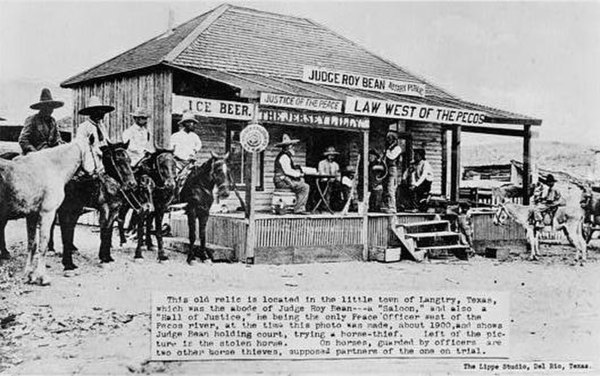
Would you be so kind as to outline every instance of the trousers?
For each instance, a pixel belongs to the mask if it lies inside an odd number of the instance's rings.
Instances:
[[[309,196],[310,186],[301,179],[293,179],[287,176],[285,176],[280,178],[276,178],[274,182],[276,188],[285,189],[291,189],[296,196],[296,204],[294,209],[294,213],[300,213],[306,211],[306,204]]]

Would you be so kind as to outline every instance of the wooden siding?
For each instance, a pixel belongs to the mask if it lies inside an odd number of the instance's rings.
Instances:
[[[157,70],[149,73],[132,76],[122,76],[101,81],[93,82],[73,88],[73,129],[76,133],[77,126],[87,118],[79,115],[78,111],[86,106],[91,96],[95,95],[99,97],[103,103],[114,106],[115,110],[107,115],[104,121],[109,134],[109,138],[114,142],[120,141],[124,130],[133,124],[130,114],[138,106],[146,108],[152,115],[148,120],[148,127],[156,145],[160,147],[167,147],[171,129],[172,73],[166,70]]]

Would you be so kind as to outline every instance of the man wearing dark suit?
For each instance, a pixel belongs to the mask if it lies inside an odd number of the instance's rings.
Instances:
[[[18,140],[20,146],[24,154],[56,146],[63,143],[55,119],[51,116],[55,108],[63,107],[64,102],[53,100],[49,89],[45,88],[41,91],[40,101],[31,105],[30,108],[40,111],[36,114],[31,116],[26,119]]]

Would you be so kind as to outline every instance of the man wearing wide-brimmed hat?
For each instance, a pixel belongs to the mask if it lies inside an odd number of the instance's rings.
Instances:
[[[306,214],[306,204],[310,190],[309,185],[304,182],[303,178],[304,174],[301,168],[293,163],[293,157],[295,154],[294,146],[300,140],[290,138],[287,134],[284,134],[280,143],[275,144],[276,147],[280,147],[281,151],[275,159],[275,165],[274,184],[276,188],[286,189],[290,189],[296,194],[296,204],[294,209],[294,213],[299,214]]]
[[[106,145],[108,140],[108,134],[103,123],[104,116],[108,113],[114,111],[114,107],[109,105],[103,104],[97,96],[92,96],[85,107],[77,112],[81,115],[88,116],[88,119],[83,122],[78,126],[76,136],[78,139],[85,140],[89,139],[93,135],[92,142],[93,140],[92,147],[96,164],[96,172],[102,171],[102,153],[99,147]]]
[[[335,147],[329,145],[323,153],[324,159],[319,162],[318,167],[318,171],[320,175],[326,175],[332,177],[320,180],[321,188],[327,181],[329,185],[325,192],[325,198],[330,208],[335,207],[342,200],[341,195],[343,190],[340,182],[341,178],[340,165],[334,160],[340,153],[336,151]]]
[[[123,132],[122,139],[125,143],[129,142],[128,148],[127,150],[131,160],[131,165],[134,166],[143,158],[146,152],[153,152],[154,148],[150,141],[150,133],[147,126],[149,115],[147,111],[144,108],[138,107],[131,115],[135,123],[132,125]]]
[[[29,107],[32,109],[39,110],[37,114],[31,116],[26,119],[18,140],[20,146],[24,154],[37,151],[42,149],[54,147],[63,143],[55,119],[51,116],[55,108],[63,107],[64,102],[53,100],[50,90],[46,88],[41,90],[40,100]]]
[[[198,135],[193,131],[193,127],[199,123],[192,112],[184,112],[181,119],[178,123],[180,130],[170,136],[170,146],[174,151],[175,160],[178,173],[178,177],[177,182],[179,187],[182,187],[191,171],[191,167],[197,158],[196,154],[202,149],[202,143]]]
[[[558,206],[565,206],[566,202],[563,198],[559,190],[555,187],[556,179],[552,174],[548,174],[545,183],[548,187],[546,193],[537,198],[534,204],[534,216],[537,227],[544,228],[544,214],[548,213],[552,218]]]
[[[387,174],[384,181],[383,202],[382,212],[389,213],[396,213],[397,209],[396,204],[396,193],[398,185],[398,181],[399,163],[400,163],[402,150],[399,144],[399,141],[397,133],[393,131],[389,131],[386,135],[386,142],[385,161],[387,168]]]

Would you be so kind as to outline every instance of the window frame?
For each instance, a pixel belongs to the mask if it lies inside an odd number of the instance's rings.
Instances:
[[[225,142],[225,149],[227,154],[231,151],[232,141],[232,132],[239,132],[243,129],[244,125],[235,124],[231,124],[228,122],[226,127]],[[264,177],[265,173],[264,168],[264,159],[265,151],[259,152],[259,163],[258,168],[259,172],[258,181],[256,187],[255,186],[256,191],[264,191]],[[242,148],[243,153],[242,158],[242,174],[245,168],[245,162],[244,158],[248,155],[251,155]],[[239,183],[235,182],[237,188],[246,189],[245,180]]]

